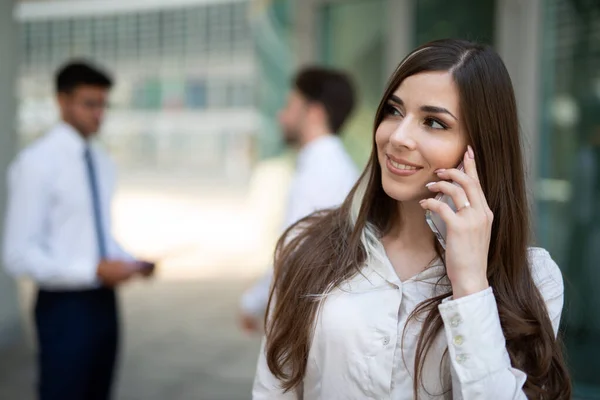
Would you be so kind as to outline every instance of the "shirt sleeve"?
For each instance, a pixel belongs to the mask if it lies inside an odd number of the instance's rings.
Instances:
[[[284,224],[283,228],[286,229],[301,219],[316,211],[339,206],[347,194],[347,192],[341,188],[327,182],[327,180],[322,178],[319,181],[317,171],[309,170],[297,175],[290,190],[290,199],[284,219]],[[241,299],[240,306],[244,313],[258,317],[264,314],[267,306],[270,288],[272,283],[273,275],[273,268],[271,265],[267,272],[251,287],[245,291]]]
[[[111,250],[109,253],[112,258],[122,261],[129,262],[134,262],[138,259],[126,250],[115,240],[111,233],[110,237],[111,245]]]
[[[108,247],[108,258],[114,259],[127,262],[133,262],[137,259],[121,245],[115,238],[113,234],[113,225],[110,219],[116,186],[117,176],[117,169],[113,160],[102,149],[97,149],[96,155],[98,160],[102,163],[102,170],[101,172],[106,180],[105,184],[107,188],[105,195],[104,193],[105,199],[103,202],[103,212],[105,228],[107,233]]]
[[[522,389],[527,377],[524,372],[512,367],[500,321],[497,304],[491,287],[478,293],[455,300],[447,300],[440,304],[439,309],[443,320],[451,365],[454,399],[469,399],[492,398],[499,400],[527,400],[526,396]],[[535,255],[532,261],[532,276],[546,304],[555,334],[557,334],[563,302],[563,284],[560,270],[547,253],[546,253],[540,257]]]
[[[312,168],[299,174],[292,185],[290,193],[290,199],[284,221],[284,228],[287,228],[299,220],[317,211],[334,208],[340,206],[348,194],[352,186],[344,186],[342,182],[336,182],[336,180],[317,170],[316,166],[312,166]]]
[[[301,219],[309,215],[318,210],[317,206],[314,201],[311,201],[311,197],[309,193],[303,192],[307,188],[296,187],[302,184],[301,182],[296,182],[290,193],[290,199],[285,214],[282,232]]]
[[[269,293],[273,278],[273,269],[271,266],[267,271],[254,285],[244,292],[243,296],[242,296],[240,305],[241,309],[245,314],[254,316],[254,317],[259,318],[265,313],[268,301]]]
[[[51,201],[51,182],[46,169],[27,158],[21,158],[10,167],[8,174],[8,193],[3,243],[3,262],[7,271],[12,275],[17,277],[28,276],[39,284],[59,285],[63,287],[74,287],[93,284],[97,283],[96,271],[97,263],[92,255],[66,260],[59,259],[51,253],[47,244],[46,220]]]

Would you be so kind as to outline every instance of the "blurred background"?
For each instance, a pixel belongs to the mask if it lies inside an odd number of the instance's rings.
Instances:
[[[0,0],[0,163],[2,174],[17,151],[47,130],[58,118],[51,79],[58,66],[71,57],[87,57],[106,67],[117,79],[101,138],[119,165],[119,188],[114,210],[116,237],[135,254],[162,262],[154,283],[129,285],[122,292],[125,328],[124,348],[117,399],[249,399],[260,339],[243,335],[235,324],[240,293],[269,265],[282,217],[292,161],[281,140],[275,117],[289,89],[289,79],[299,65],[315,62],[347,69],[358,84],[360,104],[345,132],[344,141],[356,164],[361,168],[369,155],[373,116],[387,78],[405,54],[420,44],[435,38],[458,37],[491,43],[505,60],[515,86],[527,156],[530,195],[535,218],[534,230],[537,244],[548,249],[564,273],[567,295],[563,323],[568,360],[579,399],[600,399],[600,143],[600,0],[229,0],[66,0],[24,1]],[[0,273],[0,399],[33,399],[34,367],[30,314],[32,289],[25,283],[16,284]],[[0,206],[4,210],[5,184],[0,185]]]

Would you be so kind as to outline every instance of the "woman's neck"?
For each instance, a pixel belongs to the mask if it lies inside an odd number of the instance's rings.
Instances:
[[[398,219],[388,233],[384,236],[382,241],[388,257],[401,280],[403,281],[421,272],[436,258],[436,254],[434,244],[434,236],[425,219],[425,213],[418,202],[405,202],[401,204],[398,202]]]
[[[432,247],[432,242],[433,234],[426,221],[425,216],[425,212],[418,202],[399,202],[397,206],[398,208],[397,219],[386,236],[391,239],[400,241],[406,245],[415,248],[422,248],[425,243],[428,247]]]

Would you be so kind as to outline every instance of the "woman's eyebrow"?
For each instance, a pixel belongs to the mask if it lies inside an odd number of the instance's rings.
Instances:
[[[426,105],[421,107],[421,111],[432,113],[443,113],[447,114],[451,116],[456,120],[458,121],[458,120],[451,112],[444,108],[435,106]]]
[[[456,120],[458,121],[458,118],[453,115],[450,111],[442,107],[427,105],[420,107],[420,110],[424,112],[435,113],[442,113],[447,114],[451,116]],[[404,102],[399,97],[395,95],[391,95],[389,99],[391,101],[398,104],[403,106]]]
[[[391,101],[398,104],[399,105],[404,105],[403,101],[397,96],[395,95],[391,95],[389,99]]]

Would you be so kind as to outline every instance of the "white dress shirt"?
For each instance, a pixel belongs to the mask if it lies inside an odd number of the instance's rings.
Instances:
[[[358,178],[357,168],[346,151],[339,137],[332,135],[328,135],[317,139],[309,143],[301,149],[297,157],[296,170],[291,182],[288,205],[284,220],[284,230],[292,224],[316,211],[337,207],[343,202]],[[242,298],[241,307],[244,312],[250,315],[259,316],[265,312],[272,278],[273,271],[270,267],[266,274],[252,287],[245,292]]]
[[[41,138],[21,152],[13,162],[8,171],[8,198],[3,243],[3,262],[8,272],[16,277],[28,276],[42,288],[56,290],[75,290],[99,287],[96,271],[100,256],[96,234],[92,194],[90,189],[84,155],[87,143],[71,126],[65,123],[60,123]],[[89,144],[97,178],[103,227],[108,258],[127,260],[134,259],[111,238],[110,205],[115,183],[115,168],[106,154],[99,148]]]
[[[266,363],[263,342],[253,389],[253,399],[357,400],[372,399],[412,400],[415,350],[422,323],[413,321],[407,325],[407,318],[419,303],[438,294],[446,293],[450,288],[447,276],[436,286],[444,271],[443,265],[439,264],[404,282],[400,281],[391,264],[387,258],[365,266],[363,272],[331,291],[321,302],[307,363],[302,396],[294,392],[283,394]],[[489,288],[481,292],[455,300],[447,299],[438,307],[445,326],[428,354],[422,374],[426,391],[420,390],[419,399],[439,399],[490,400],[527,399],[521,388],[526,380],[526,373],[512,367],[506,347],[493,289]],[[563,282],[560,270],[545,250],[532,247],[529,251],[530,266],[533,278],[545,301],[555,334],[558,329],[563,303]],[[442,359],[443,352],[447,349],[449,354]]]

